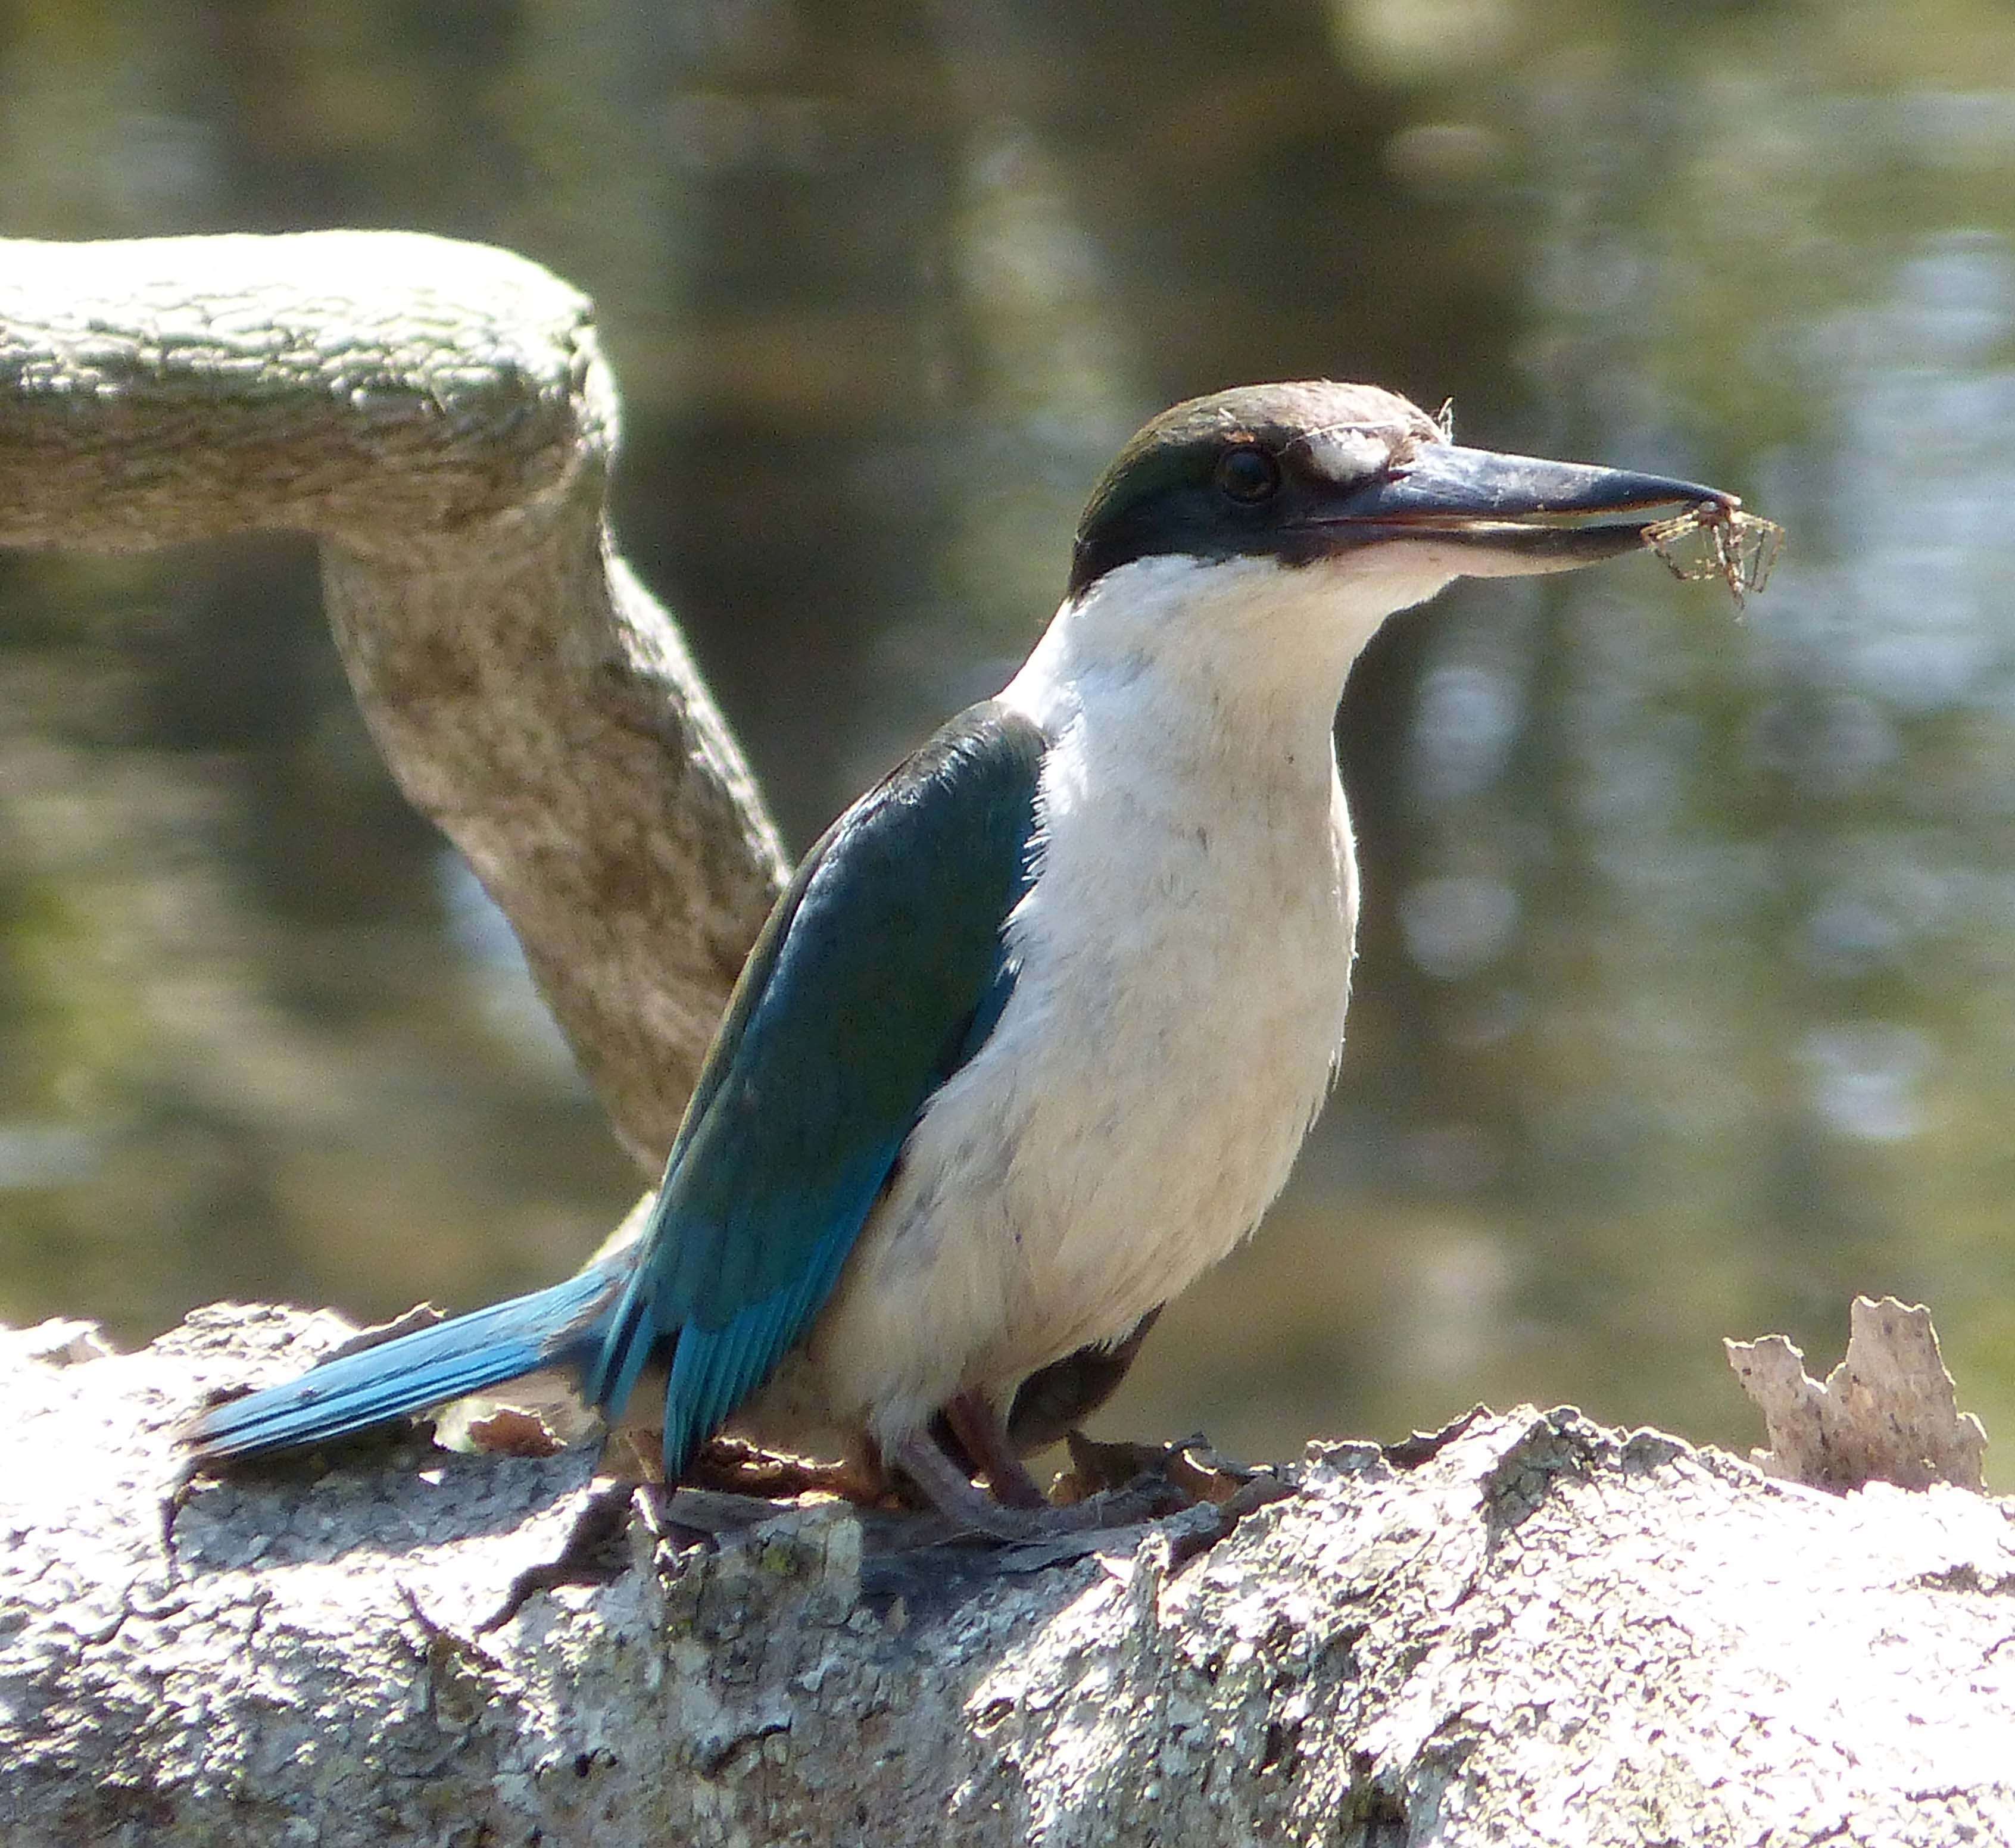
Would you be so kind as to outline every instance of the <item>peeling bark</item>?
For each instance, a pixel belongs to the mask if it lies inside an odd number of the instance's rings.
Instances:
[[[514,926],[541,988],[626,1146],[647,1168],[660,1164],[727,992],[785,874],[781,852],[749,773],[668,615],[610,550],[603,497],[616,433],[616,396],[584,296],[531,262],[501,250],[404,233],[343,231],[66,244],[0,240],[0,545],[120,552],[259,529],[300,529],[319,540],[325,605],[362,712],[407,795],[456,842]]]
[[[1227,1843],[1945,1844],[2015,1840],[2015,1507],[1948,1486],[1823,1495],[1658,1434],[1606,1431],[1571,1410],[1479,1416],[1392,1459],[1370,1444],[1313,1448],[1287,1496],[1210,1545],[1212,1509],[1104,1534],[1090,1556],[1047,1564],[1040,1550],[910,1545],[915,1517],[867,1516],[834,1503],[750,1503],[711,1543],[677,1548],[632,1518],[607,1583],[538,1591],[494,1632],[481,1631],[521,1573],[552,1559],[590,1491],[588,1458],[454,1457],[408,1441],[261,1477],[196,1484],[178,1507],[172,1426],[210,1387],[288,1370],[349,1332],[333,1319],[275,1310],[210,1310],[138,1355],[102,1356],[76,1326],[0,1340],[0,1835],[13,1848],[75,1844],[738,1843]]]
[[[1751,1460],[1770,1475],[1819,1487],[1845,1491],[1879,1480],[1913,1489],[1942,1482],[1982,1490],[1985,1432],[1977,1417],[1958,1412],[1955,1383],[1945,1367],[1928,1308],[1861,1297],[1852,1304],[1850,1340],[1845,1356],[1822,1383],[1804,1373],[1802,1351],[1781,1335],[1724,1344],[1739,1381],[1767,1421],[1770,1448],[1751,1451]]]

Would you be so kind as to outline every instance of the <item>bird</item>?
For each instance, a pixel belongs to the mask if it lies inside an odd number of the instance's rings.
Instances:
[[[1109,1384],[1162,1305],[1239,1244],[1281,1188],[1335,1073],[1348,1008],[1359,885],[1334,731],[1350,667],[1384,622],[1457,580],[1566,571],[1639,549],[1656,513],[1736,509],[1737,497],[1682,479],[1460,446],[1449,422],[1383,388],[1324,380],[1242,386],[1182,402],[1146,424],[1097,481],[1074,538],[1063,599],[1033,651],[1002,691],[958,714],[837,819],[805,856],[749,953],[691,1096],[641,1236],[559,1283],[345,1356],[202,1412],[184,1434],[195,1466],[325,1442],[546,1369],[561,1369],[605,1419],[656,1421],[670,1484],[717,1434],[830,1456],[874,1484],[900,1478],[963,1529],[1004,1538],[1042,1530],[1045,1512],[1010,1423],[1045,1437]]]

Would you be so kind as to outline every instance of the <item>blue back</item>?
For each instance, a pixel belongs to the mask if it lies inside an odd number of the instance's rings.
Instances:
[[[591,1401],[618,1412],[652,1351],[670,1350],[664,1448],[672,1477],[807,1329],[828,1295],[912,1126],[936,1089],[984,1043],[1014,986],[1001,926],[1031,881],[1036,794],[1045,740],[1033,723],[990,703],[962,714],[838,822],[806,857],[752,950],[688,1105],[649,1224],[640,1241],[559,1284],[350,1355],[199,1415],[184,1437],[202,1462],[329,1441],[548,1366],[577,1372]]]
[[[1033,880],[1037,784],[1047,740],[1032,721],[990,702],[961,714],[838,820],[807,856],[752,951],[682,1121],[652,1218],[635,1250],[635,1269],[584,1383],[591,1400],[617,1416],[652,1351],[670,1348],[664,1460],[671,1480],[806,1332],[827,1299],[911,1129],[936,1089],[983,1044],[1013,988],[1002,927]]]

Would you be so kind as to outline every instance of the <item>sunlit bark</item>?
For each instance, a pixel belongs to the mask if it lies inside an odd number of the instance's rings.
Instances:
[[[340,1333],[328,1319],[259,1310],[207,1312],[142,1354],[95,1357],[81,1326],[0,1337],[0,1834],[12,1848],[315,1842],[323,1848],[445,1843],[1019,1844],[1941,1844],[2015,1840],[2015,1560],[2008,1505],[1951,1486],[1824,1495],[1658,1434],[1607,1431],[1569,1411],[1479,1418],[1439,1443],[1319,1448],[1279,1499],[1219,1538],[1209,1507],[1104,1536],[1087,1556],[909,1544],[918,1516],[859,1516],[837,1502],[691,1509],[715,1541],[630,1520],[602,1584],[533,1590],[513,1617],[482,1628],[559,1548],[589,1491],[583,1452],[544,1460],[354,1453],[332,1472],[199,1487],[177,1505],[171,1423],[207,1386],[289,1368]]]

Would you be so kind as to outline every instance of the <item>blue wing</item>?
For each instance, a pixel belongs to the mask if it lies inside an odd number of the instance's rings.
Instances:
[[[752,950],[688,1108],[650,1224],[638,1243],[558,1285],[362,1351],[204,1413],[184,1437],[204,1462],[325,1441],[549,1367],[578,1370],[594,1402],[619,1409],[653,1350],[673,1349],[664,1441],[672,1473],[770,1371],[821,1306],[910,1129],[932,1092],[983,1042],[1013,986],[1000,926],[1026,886],[1043,737],[1031,723],[990,704],[963,714],[838,822],[808,856]]]
[[[589,1398],[611,1416],[620,1412],[648,1358],[670,1350],[664,1445],[667,1476],[675,1480],[693,1452],[764,1380],[821,1308],[913,1126],[933,1092],[979,1048],[1004,1006],[1013,981],[1002,926],[1030,883],[1043,734],[1032,722],[990,702],[962,714],[843,816],[807,856],[750,955],[687,1110],[629,1283],[584,1382]]]

